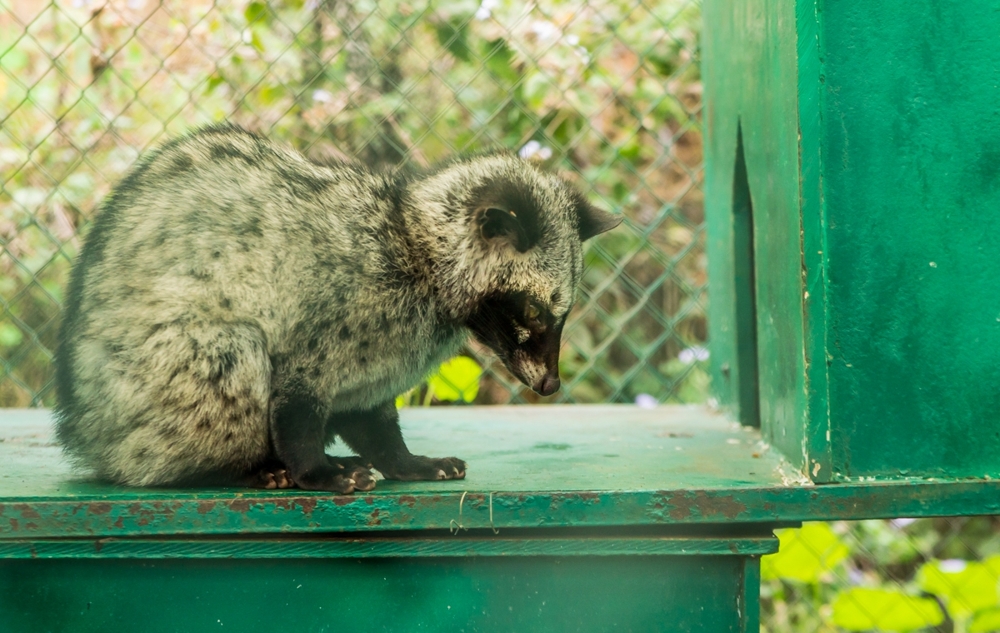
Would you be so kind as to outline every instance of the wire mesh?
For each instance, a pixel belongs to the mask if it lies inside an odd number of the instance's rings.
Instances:
[[[701,182],[700,83],[698,72],[699,5],[695,0],[571,0],[532,4],[497,0],[433,2],[318,0],[219,3],[184,0],[65,1],[0,0],[0,406],[52,405],[52,358],[66,273],[100,200],[146,149],[204,123],[228,119],[288,143],[317,161],[353,157],[371,164],[429,164],[454,154],[494,147],[510,148],[576,180],[595,203],[626,215],[624,226],[592,243],[577,305],[565,330],[562,366],[564,388],[553,401],[696,401],[705,398],[705,271]],[[485,368],[475,402],[533,402],[537,399],[480,348],[468,350]]]

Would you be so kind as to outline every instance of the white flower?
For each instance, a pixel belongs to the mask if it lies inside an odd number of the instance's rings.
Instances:
[[[574,34],[570,34],[565,38],[567,43],[571,46],[577,46],[579,43],[579,37]]]
[[[560,32],[557,26],[547,21],[539,20],[532,23],[530,29],[541,41],[551,41],[556,40],[559,36]]]
[[[636,396],[635,401],[636,406],[643,409],[655,409],[658,405],[658,400],[654,396],[643,393]]]
[[[552,157],[553,153],[551,148],[546,146],[542,146],[538,141],[532,140],[526,143],[519,151],[518,153],[521,158],[526,160],[534,158],[541,160],[547,160]]]
[[[475,18],[481,20],[488,20],[492,15],[492,9],[496,7],[499,3],[499,0],[482,0],[480,5],[475,14]]]
[[[690,364],[696,361],[706,361],[709,357],[709,351],[705,348],[701,346],[696,346],[682,350],[678,355],[678,360],[686,364]]]
[[[314,102],[327,103],[331,102],[333,99],[333,95],[329,91],[322,89],[318,89],[313,91],[312,98]]]
[[[967,563],[965,560],[957,559],[946,559],[939,562],[939,567],[942,572],[947,573],[960,573],[966,569]]]
[[[541,147],[541,145],[538,141],[530,140],[517,152],[522,159],[529,159],[537,153]]]

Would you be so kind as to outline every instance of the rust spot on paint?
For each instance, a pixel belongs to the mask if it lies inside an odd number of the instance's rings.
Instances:
[[[333,497],[333,503],[339,507],[342,507],[349,504],[353,502],[355,498],[351,496],[345,495],[338,495]]]
[[[231,510],[242,513],[246,513],[250,507],[250,500],[246,499],[235,499],[229,502],[229,506]]]
[[[399,497],[398,502],[401,505],[405,505],[411,508],[415,506],[416,502],[416,498],[411,495],[403,495]]]
[[[371,505],[375,502],[373,496],[369,495],[364,498],[366,504]],[[0,516],[2,516],[2,512],[0,512]]]
[[[138,526],[146,526],[151,522],[150,511],[141,503],[134,503],[129,506],[129,514],[138,517],[136,524]]]
[[[94,543],[94,547],[95,553],[99,554],[103,548],[103,544],[104,544],[102,540],[96,540]]]
[[[21,518],[28,519],[38,519],[42,517],[28,504],[15,504],[11,507],[20,514]]]
[[[307,515],[311,515],[315,508],[317,504],[317,498],[313,497],[307,497],[303,498],[298,498],[297,503],[302,509],[303,513]]]
[[[95,515],[101,515],[108,514],[111,510],[111,504],[107,502],[89,503],[88,510],[88,514]]]
[[[371,513],[367,523],[370,526],[376,526],[382,524],[382,520],[379,518],[380,514],[380,509],[375,508]]]
[[[113,524],[115,528],[122,529],[123,527],[123,519],[120,515]]]
[[[283,497],[277,498],[272,500],[275,507],[287,511],[291,510],[295,504],[295,501],[289,498]]]
[[[663,492],[662,502],[655,503],[654,507],[666,509],[669,517],[675,521],[684,521],[689,519],[693,516],[704,519],[716,517],[720,515],[730,520],[735,519],[747,510],[746,505],[734,499],[732,495],[715,497],[711,496],[704,491],[690,492],[684,491]]]
[[[8,520],[12,530],[13,531],[18,531],[19,529],[19,523],[17,519],[12,519]]]
[[[198,514],[204,515],[213,510],[216,505],[215,501],[202,501],[198,503],[197,510]]]

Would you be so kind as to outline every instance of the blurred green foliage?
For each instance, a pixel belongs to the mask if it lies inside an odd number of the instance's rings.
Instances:
[[[701,190],[700,81],[697,63],[700,16],[696,0],[662,0],[640,5],[626,0],[552,1],[537,5],[504,0],[294,0],[215,3],[204,0],[114,0],[109,2],[0,0],[0,406],[52,405],[52,353],[67,269],[99,201],[144,150],[204,123],[228,119],[290,143],[318,162],[353,156],[372,164],[429,164],[454,154],[498,146],[516,150],[579,183],[592,201],[627,216],[624,226],[592,243],[577,306],[565,330],[562,392],[547,401],[630,401],[643,392],[672,403],[704,400],[707,383],[703,357],[679,362],[680,352],[698,347],[705,339],[705,261]],[[485,367],[475,403],[539,401],[474,343],[465,353]]]
[[[445,362],[421,384],[396,398],[397,408],[419,404],[428,405],[435,403],[473,403],[478,395],[483,369],[479,363],[466,356],[457,356]]]
[[[779,530],[780,552],[762,559],[763,630],[773,633],[807,631],[940,631],[963,633],[1000,631],[1000,535],[995,518],[871,521],[852,523],[806,523],[802,528]]]

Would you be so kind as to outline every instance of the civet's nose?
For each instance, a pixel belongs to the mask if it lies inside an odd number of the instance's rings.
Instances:
[[[542,396],[549,396],[558,391],[561,385],[558,375],[547,375],[532,388]]]

